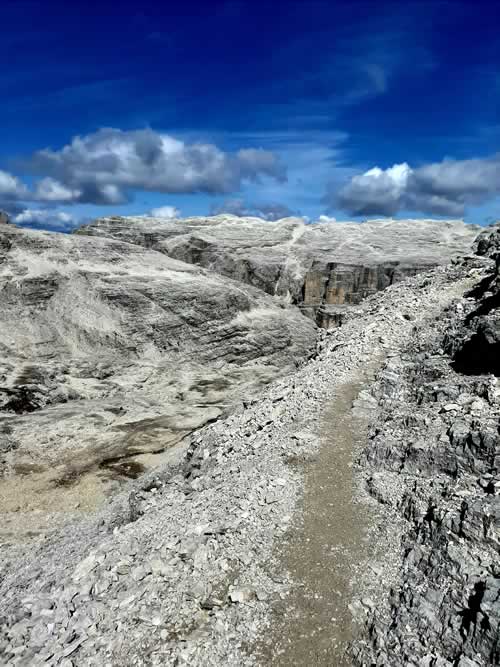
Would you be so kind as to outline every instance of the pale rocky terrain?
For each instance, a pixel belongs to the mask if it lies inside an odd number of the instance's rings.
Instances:
[[[25,230],[9,224],[0,225],[0,460],[4,481],[0,483],[1,511],[16,511],[5,520],[0,532],[10,532],[10,523],[19,524],[19,510],[45,509],[54,505],[53,488],[66,489],[71,503],[95,504],[122,474],[135,473],[155,462],[150,452],[169,452],[193,430],[231,410],[271,380],[303,363],[315,348],[315,326],[296,310],[256,289],[241,285],[231,280],[134,245],[112,240]],[[78,498],[78,486],[85,491],[83,500]],[[33,530],[27,515],[27,530]]]
[[[404,278],[436,265],[445,264],[454,256],[468,251],[480,228],[457,220],[447,221],[425,220],[377,220],[363,223],[343,222],[306,224],[302,218],[287,218],[274,223],[255,218],[245,218],[228,215],[220,215],[206,218],[198,217],[175,220],[145,217],[115,217],[101,218],[79,229],[76,233],[109,237],[152,248],[179,260],[200,265],[213,271],[257,287],[269,293],[283,296],[323,327],[339,323],[350,305],[359,304],[363,298]]]
[[[417,667],[484,667],[499,664],[499,421],[498,354],[500,317],[498,313],[500,228],[485,230],[472,255],[472,232],[445,232],[452,247],[430,263],[440,264],[453,255],[468,252],[469,256],[407,278],[369,296],[344,314],[342,326],[320,331],[287,301],[207,269],[180,262],[135,242],[84,235],[63,236],[23,231],[3,225],[0,267],[7,266],[1,295],[8,345],[3,412],[8,481],[19,484],[28,476],[12,469],[20,433],[31,433],[24,446],[34,453],[51,427],[50,410],[74,408],[81,425],[116,396],[128,411],[153,406],[158,419],[173,405],[159,368],[167,359],[175,379],[193,359],[216,358],[228,349],[225,326],[236,318],[243,331],[232,354],[241,361],[240,348],[247,351],[243,368],[269,364],[272,375],[257,376],[258,390],[247,379],[235,381],[218,396],[225,408],[182,434],[189,446],[119,488],[92,511],[65,512],[65,524],[27,540],[4,539],[0,549],[0,655],[7,665],[290,665],[409,665]],[[186,329],[176,338],[164,319],[169,335],[155,334],[151,312],[179,300],[178,317],[190,303],[195,286],[205,297],[226,298],[215,326],[206,312],[202,329],[210,341],[193,349]],[[78,390],[80,356],[93,365],[102,353],[112,356],[102,378],[91,365],[92,384],[115,378],[119,388],[95,397],[67,396],[63,404],[51,399],[58,385]],[[34,364],[34,341],[50,341],[53,357],[43,364],[42,377],[20,392],[12,378],[25,348]],[[124,438],[114,432],[123,416],[111,412],[110,421],[87,426],[105,449],[108,441],[122,447]],[[119,345],[93,332],[102,309],[113,308],[114,319],[104,311],[119,335]],[[55,433],[51,443],[41,443],[40,457],[69,450],[71,437],[63,447]],[[276,341],[267,339],[275,311],[286,327],[288,349],[275,326]],[[148,448],[159,438],[173,439],[171,414],[161,433],[148,432]],[[47,369],[62,356],[71,372],[55,372],[53,387]],[[138,388],[131,382],[144,364],[155,374]],[[54,491],[67,494],[84,477],[81,470]],[[268,310],[262,320],[240,323],[241,312]],[[72,314],[72,303],[94,308],[84,320]],[[166,338],[177,340],[176,354],[159,351]],[[232,370],[231,357],[215,369],[221,375]],[[144,294],[155,305],[134,310]],[[121,295],[119,300],[102,298],[111,287]],[[78,285],[58,306],[69,281]],[[29,302],[36,278],[37,303]],[[125,348],[132,332],[136,350]],[[12,412],[29,406],[30,414]],[[421,226],[429,240],[429,223]]]

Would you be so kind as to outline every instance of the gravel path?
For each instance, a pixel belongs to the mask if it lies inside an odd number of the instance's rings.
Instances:
[[[298,585],[294,587],[288,600],[283,617],[277,619],[271,663],[282,666],[325,665],[351,665],[346,650],[357,634],[349,606],[354,593],[352,574],[366,560],[368,527],[374,520],[369,511],[370,505],[359,498],[354,477],[354,459],[365,441],[367,420],[354,412],[353,405],[362,389],[372,377],[381,360],[377,358],[369,367],[360,371],[358,380],[337,385],[334,396],[325,407],[321,419],[321,446],[317,455],[310,463],[305,465],[304,494],[301,514],[290,528],[280,560]]]

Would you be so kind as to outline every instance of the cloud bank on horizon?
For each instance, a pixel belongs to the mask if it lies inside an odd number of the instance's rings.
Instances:
[[[212,206],[210,212],[212,215],[216,215],[225,213],[241,217],[257,217],[265,220],[274,221],[292,216],[301,216],[300,212],[294,211],[284,204],[274,203],[256,203],[250,204],[239,198],[235,198],[226,200],[220,204]]]
[[[260,182],[264,178],[281,184],[287,182],[287,166],[279,155],[265,149],[245,148],[231,155],[212,144],[193,143],[189,145],[170,136],[149,129],[129,131],[107,128],[83,137],[76,137],[60,150],[43,149],[37,151],[22,162],[24,170],[39,176],[31,188],[18,177],[0,169],[0,207],[14,212],[14,222],[41,227],[48,224],[61,229],[78,225],[78,218],[67,212],[54,210],[56,205],[89,204],[108,206],[120,205],[132,201],[138,190],[167,194],[224,194],[237,192],[245,181]],[[383,169],[376,166],[353,176],[340,188],[337,183],[328,185],[323,201],[328,210],[339,209],[353,216],[393,216],[410,211],[437,216],[463,216],[468,205],[482,204],[500,196],[500,153],[489,157],[460,160],[447,159],[413,169],[407,162]],[[209,214],[229,213],[238,216],[255,216],[272,221],[302,213],[282,203],[248,203],[243,198],[235,197],[210,206]],[[178,207],[166,204],[152,209],[150,214],[157,217],[173,218],[182,215]],[[336,220],[325,214],[320,214],[319,220]],[[30,208],[30,204],[42,205],[47,208]]]
[[[162,193],[229,193],[239,189],[244,181],[258,182],[263,176],[282,182],[286,181],[286,167],[274,153],[262,149],[244,148],[231,155],[212,144],[197,143],[189,145],[166,134],[157,133],[150,129],[128,131],[106,128],[86,136],[73,138],[71,143],[58,150],[41,149],[23,161],[24,171],[40,176],[31,189],[17,177],[5,171],[0,171],[0,198],[5,202],[33,202],[51,204],[70,204],[83,203],[101,205],[113,205],[122,204],[132,200],[134,191],[141,190]]]

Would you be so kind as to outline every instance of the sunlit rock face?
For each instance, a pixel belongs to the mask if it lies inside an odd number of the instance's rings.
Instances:
[[[316,327],[293,307],[248,285],[243,291],[239,282],[142,247],[112,239],[24,230],[10,224],[0,226],[0,465],[12,474],[53,466],[54,476],[62,479],[70,467],[76,475],[103,461],[173,446],[194,429],[216,418],[256,392],[274,377],[296,368],[315,350]]]
[[[199,217],[173,220],[157,218],[135,217],[122,218],[116,217],[102,218],[78,230],[78,234],[110,237],[154,249],[185,262],[199,265],[284,298],[302,309],[305,314],[322,326],[329,327],[341,322],[344,308],[359,303],[367,296],[417,272],[445,263],[455,256],[469,252],[480,228],[460,221],[406,220],[377,220],[363,223],[343,222],[307,224],[300,218],[287,218],[274,223],[259,219],[221,215],[207,218]]]

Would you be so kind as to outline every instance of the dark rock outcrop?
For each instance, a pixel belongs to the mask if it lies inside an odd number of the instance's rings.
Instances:
[[[182,261],[195,264],[285,298],[302,309],[305,314],[327,328],[340,322],[345,309],[377,291],[418,272],[449,261],[454,256],[468,252],[480,228],[456,221],[408,220],[393,221],[381,220],[363,223],[326,223],[306,224],[300,218],[289,218],[272,223],[255,218],[244,218],[222,215],[209,218],[190,218],[179,220],[166,220],[151,218],[101,218],[79,229],[76,233],[114,238],[157,250]]]
[[[489,257],[495,262],[495,266],[490,275],[483,279],[479,285],[467,295],[476,301],[476,306],[466,317],[464,325],[456,335],[450,337],[447,343],[449,351],[454,354],[454,368],[460,372],[473,375],[490,373],[500,378],[500,224],[492,233],[480,235],[477,245],[477,255]]]
[[[497,300],[499,292],[498,262],[494,263],[500,232],[498,228],[480,240],[479,251],[484,260],[469,260],[456,266],[457,276],[471,273],[489,261],[490,271],[479,284],[440,316],[431,331],[416,329],[411,343],[404,355],[388,362],[372,392],[380,405],[380,412],[362,462],[370,471],[368,488],[374,497],[405,519],[401,545],[402,565],[398,581],[388,593],[388,614],[368,612],[366,630],[367,641],[358,643],[354,650],[356,664],[472,667],[500,664],[500,409],[498,332],[500,319]]]
[[[0,211],[0,224],[8,224],[10,223],[10,219],[7,213],[1,210]]]

